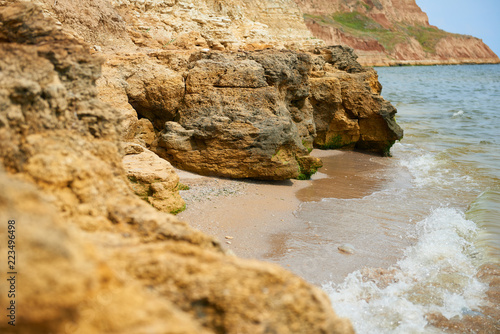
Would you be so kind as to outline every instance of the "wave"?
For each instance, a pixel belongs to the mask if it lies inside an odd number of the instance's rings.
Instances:
[[[478,235],[475,242],[480,253],[478,255],[478,261],[480,264],[487,263],[500,263],[500,190],[487,190],[480,195],[470,206],[466,214],[467,219],[473,220],[478,225]]]
[[[474,256],[477,252],[473,241],[478,231],[477,225],[466,218],[463,212],[453,208],[442,207],[433,210],[429,216],[417,223],[414,233],[416,240],[415,244],[406,249],[404,257],[389,269],[371,268],[356,271],[348,275],[341,285],[330,283],[323,285],[323,289],[329,294],[334,308],[340,316],[349,317],[358,333],[440,333],[440,330],[429,325],[427,317],[432,314],[439,314],[449,319],[473,312],[479,312],[479,307],[483,302],[487,286],[476,279],[477,267],[474,262]]]

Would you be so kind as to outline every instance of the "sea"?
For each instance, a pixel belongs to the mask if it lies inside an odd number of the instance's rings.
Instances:
[[[454,65],[450,66],[376,67],[383,89],[381,95],[398,109],[397,122],[404,130],[404,138],[393,145],[390,159],[354,152],[323,157],[325,165],[311,185],[297,194],[302,203],[295,214],[304,224],[305,228],[287,237],[287,252],[269,260],[281,263],[291,263],[291,270],[318,285],[329,295],[336,313],[351,320],[357,333],[500,333],[500,148],[500,65]]]

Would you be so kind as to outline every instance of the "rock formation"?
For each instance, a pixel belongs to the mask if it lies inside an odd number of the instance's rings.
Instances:
[[[394,141],[401,138],[402,132],[394,121],[395,109],[379,97],[380,89],[371,89],[369,80],[377,80],[373,71],[361,69],[354,54],[343,48],[323,49],[319,41],[308,42],[310,35],[301,20],[299,10],[294,1],[204,2],[196,6],[188,2],[124,1],[85,0],[89,11],[94,15],[80,19],[79,7],[68,1],[53,2],[44,0],[36,0],[47,14],[75,38],[83,38],[94,45],[93,49],[104,56],[103,75],[97,82],[99,99],[119,110],[118,131],[122,140],[138,144],[164,158],[177,167],[203,174],[240,178],[274,179],[307,178],[321,166],[321,162],[307,155],[312,146],[324,148],[355,148],[386,154]],[[163,204],[155,207],[177,212],[182,206],[172,186],[168,196],[162,191]],[[285,45],[293,38],[300,47],[317,45],[314,52],[287,51],[272,49],[254,51],[265,47]],[[153,202],[153,186],[134,187],[140,196]],[[248,33],[249,22],[264,24],[264,34]],[[291,36],[282,34],[283,29],[295,29]],[[146,22],[155,29],[145,28]],[[218,52],[238,49],[237,52]],[[138,177],[130,175],[135,183]],[[328,79],[329,84],[319,84]],[[357,102],[350,101],[356,95]]]
[[[148,132],[154,139],[141,140],[152,150],[179,168],[203,174],[239,178],[273,179],[277,180],[309,176],[320,166],[320,162],[308,156],[308,147],[332,148],[351,147],[386,155],[394,141],[401,138],[402,132],[394,120],[395,109],[380,97],[380,88],[375,71],[361,67],[350,49],[342,47],[320,48],[313,53],[270,50],[228,53],[200,51],[157,51],[116,57],[106,62],[103,78],[99,84],[103,91],[111,90],[118,101],[125,101],[121,105],[125,115],[133,108],[141,119],[130,120],[127,124],[142,124],[139,131],[126,131],[127,136],[147,136]],[[109,88],[116,82],[123,82],[123,89]]]
[[[168,214],[160,212],[134,194],[129,178],[149,180],[149,173],[135,171],[133,166],[156,165],[156,159],[142,145],[152,144],[149,122],[131,120],[121,113],[124,101],[117,100],[117,109],[99,100],[96,84],[103,59],[90,54],[88,47],[33,3],[23,2],[11,4],[2,0],[0,4],[0,159],[0,221],[0,238],[7,241],[7,220],[16,219],[16,251],[20,254],[16,268],[21,278],[18,283],[16,328],[4,321],[0,324],[1,333],[302,333],[353,333],[350,323],[335,316],[326,294],[278,266],[226,255],[217,242]],[[127,122],[136,124],[131,132],[141,135],[123,148],[120,143],[128,133],[120,133]],[[132,166],[128,155],[144,155]],[[156,180],[166,184],[172,179],[167,174],[163,179],[151,180],[151,188]],[[7,305],[7,294],[1,293],[0,305]],[[112,82],[109,89],[120,89],[120,80]],[[7,255],[7,243],[1,242],[0,252]]]
[[[304,13],[306,24],[315,37],[322,39],[328,44],[342,44],[354,48],[359,57],[360,64],[371,66],[383,66],[401,64],[449,64],[472,63],[499,63],[500,59],[479,39],[473,37],[445,32],[429,24],[427,15],[420,9],[415,0],[308,0],[294,0]]]
[[[395,141],[402,138],[404,132],[395,122],[396,109],[380,96],[381,88],[377,74],[373,69],[362,68],[356,60],[353,50],[347,47],[336,46],[322,49],[317,49],[315,53],[320,55],[315,58],[315,65],[318,71],[312,71],[311,88],[311,103],[313,107],[317,135],[314,141],[314,146],[326,149],[348,147],[389,155],[389,150]]]

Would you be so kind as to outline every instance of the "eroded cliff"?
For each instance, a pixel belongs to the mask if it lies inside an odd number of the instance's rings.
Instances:
[[[350,47],[325,47],[306,30],[296,4],[290,1],[218,2],[209,0],[196,7],[188,1],[121,1],[87,0],[77,3],[67,0],[26,1],[0,1],[0,146],[1,220],[15,219],[23,231],[18,238],[23,260],[17,268],[24,278],[19,283],[18,314],[19,328],[26,333],[82,333],[97,332],[120,333],[352,333],[350,322],[337,318],[325,293],[275,265],[243,260],[225,253],[219,243],[167,213],[182,210],[185,203],[179,195],[179,180],[171,164],[203,174],[266,179],[308,178],[322,163],[307,154],[313,146],[325,148],[355,148],[384,154],[403,133],[394,120],[395,109],[379,95],[381,88],[375,71],[361,67]],[[7,236],[7,224],[1,224],[0,235]],[[5,305],[6,295],[0,295],[0,304]],[[3,322],[2,331],[12,330]],[[284,45],[294,50],[275,49]],[[6,253],[5,242],[0,247]]]
[[[242,260],[225,253],[216,241],[178,220],[172,215],[160,212],[134,194],[129,175],[148,183],[148,176],[124,169],[123,156],[144,154],[148,138],[148,123],[138,127],[136,142],[123,143],[123,125],[128,121],[119,110],[100,101],[95,82],[99,78],[103,59],[90,54],[89,47],[60,26],[33,3],[22,2],[9,5],[2,1],[0,8],[0,185],[0,237],[7,241],[7,220],[16,220],[16,251],[21,255],[15,269],[23,276],[16,287],[17,322],[14,328],[5,321],[0,324],[2,333],[304,333],[353,333],[350,323],[335,316],[326,294],[278,266],[256,261]],[[168,176],[169,168],[159,167],[164,173],[159,183],[176,182]],[[152,152],[131,165],[136,167],[149,160]],[[8,305],[7,293],[0,295],[0,305]],[[0,251],[7,255],[7,242],[1,242]]]
[[[332,1],[318,0],[295,0],[303,11],[306,23],[314,36],[324,40],[328,44],[343,44],[354,48],[359,57],[360,64],[371,66],[377,65],[412,64],[449,64],[472,63],[500,63],[498,56],[486,45],[480,39],[470,36],[449,33],[429,24],[427,15],[421,10],[414,0],[336,0]]]

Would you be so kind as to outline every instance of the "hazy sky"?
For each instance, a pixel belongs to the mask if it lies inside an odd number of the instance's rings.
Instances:
[[[428,16],[430,24],[449,32],[471,35],[480,38],[500,57],[500,0],[477,0],[473,1],[467,0],[416,0],[416,2]]]

